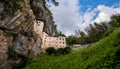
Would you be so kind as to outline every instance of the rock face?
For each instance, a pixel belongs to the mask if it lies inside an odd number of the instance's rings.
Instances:
[[[34,15],[35,14],[36,19],[41,20],[45,22],[45,26],[44,31],[50,35],[51,36],[56,36],[57,31],[56,30],[56,25],[54,25],[54,23],[53,19],[52,14],[49,10],[45,5],[45,1],[43,0],[33,0],[31,3],[31,7],[33,10]]]
[[[45,26],[44,31],[51,35],[55,35],[56,29],[57,28],[52,28],[54,25],[52,18],[51,20],[51,15],[49,15],[48,11],[45,6],[44,0],[32,0],[34,1],[26,0],[21,0],[17,2],[17,0],[15,1],[18,3],[11,2],[13,1],[11,0],[7,2],[4,2],[4,0],[2,0],[0,2],[0,69],[11,69],[13,65],[17,64],[21,61],[21,57],[33,57],[33,55],[37,56],[40,52],[41,41],[41,37],[34,32],[33,26],[35,21],[37,20],[41,20],[45,22]],[[17,5],[15,4],[18,4],[20,6],[20,10],[19,8],[15,9],[14,13],[11,15],[7,15],[7,13],[5,9],[8,8],[7,4],[10,4],[14,9],[14,3],[16,7]],[[13,53],[14,54],[21,56],[18,58],[14,57]],[[31,8],[32,6],[32,10]],[[5,0],[6,1],[8,0]]]

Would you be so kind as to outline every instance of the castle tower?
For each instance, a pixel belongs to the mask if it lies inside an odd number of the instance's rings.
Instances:
[[[36,22],[35,20],[34,26],[34,30],[37,34],[42,35],[43,30],[44,26],[44,22],[42,21],[37,20]]]

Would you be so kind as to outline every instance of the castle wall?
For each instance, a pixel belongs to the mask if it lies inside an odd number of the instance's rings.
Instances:
[[[34,24],[34,31],[38,34],[42,36],[43,29],[44,25],[44,22],[40,21],[35,21]]]
[[[50,47],[54,47],[55,49],[62,48],[66,47],[66,38],[61,36],[57,37],[52,37],[47,34],[48,33],[43,32],[44,24],[44,22],[40,21],[36,21],[34,24],[34,29],[37,34],[41,36],[42,39],[42,43],[41,48],[43,51],[48,48]]]
[[[45,36],[47,37],[43,38],[43,39],[42,43],[43,41],[41,48],[44,50],[48,48],[49,47],[54,47],[55,49],[62,48],[66,47],[66,38],[64,37],[55,37]]]

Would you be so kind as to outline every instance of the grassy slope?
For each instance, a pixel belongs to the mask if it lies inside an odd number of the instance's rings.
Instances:
[[[120,69],[120,30],[118,29],[116,30],[112,33],[112,34],[107,37],[104,38],[95,44],[95,45],[88,48],[76,51],[74,51],[67,55],[61,56],[50,56],[42,54],[39,58],[33,61],[34,62],[30,64],[25,67],[24,69],[89,69],[87,68],[92,69],[99,69],[103,68],[104,69],[109,68],[114,69],[112,68],[116,69]]]

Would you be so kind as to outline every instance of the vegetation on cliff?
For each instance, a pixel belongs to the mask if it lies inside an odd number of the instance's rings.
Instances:
[[[2,20],[8,16],[12,16],[15,12],[21,8],[20,4],[18,3],[21,1],[17,0],[1,0],[0,2],[3,2],[4,4],[4,9],[2,13],[0,13],[0,17],[1,15],[0,19],[2,19]]]

